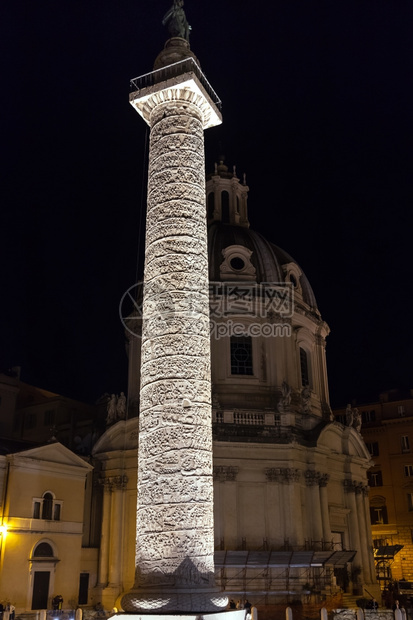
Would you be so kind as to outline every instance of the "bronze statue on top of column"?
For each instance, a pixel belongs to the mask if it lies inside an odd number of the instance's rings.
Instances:
[[[180,37],[189,41],[189,35],[191,28],[187,21],[185,13],[183,8],[184,2],[183,0],[174,0],[172,7],[166,13],[162,21],[162,25],[167,27],[171,37]]]

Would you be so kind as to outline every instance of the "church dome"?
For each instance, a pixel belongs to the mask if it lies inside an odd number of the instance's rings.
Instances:
[[[208,234],[209,272],[209,280],[215,282],[231,279],[242,279],[243,273],[243,268],[246,264],[246,258],[243,254],[242,248],[246,248],[249,252],[249,260],[255,272],[254,281],[258,283],[278,283],[291,282],[294,287],[299,286],[304,303],[316,311],[317,305],[314,293],[308,279],[294,259],[286,252],[266,239],[260,234],[245,226],[226,224],[216,221],[210,224]],[[233,268],[233,278],[223,276],[222,267],[226,248],[234,248],[234,254],[228,266]]]
[[[214,173],[208,175],[206,184],[207,202],[209,269],[209,278],[211,282],[230,281],[291,284],[294,289],[294,296],[310,308],[315,314],[319,315],[316,300],[309,281],[296,261],[286,252],[266,239],[260,234],[250,229],[247,204],[249,189],[244,175],[242,182],[237,176],[235,167],[230,172],[222,159],[215,167]]]

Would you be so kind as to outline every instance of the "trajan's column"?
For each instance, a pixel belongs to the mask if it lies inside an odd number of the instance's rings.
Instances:
[[[136,89],[129,101],[150,127],[150,140],[143,309],[136,552],[136,574],[134,587],[121,599],[124,612],[158,614],[218,612],[226,608],[227,599],[214,586],[214,554],[211,405],[208,275],[205,194],[204,130],[220,123],[219,101],[202,72],[188,42],[188,27],[181,0],[176,0],[164,19],[171,36],[155,62],[154,71],[132,81]]]

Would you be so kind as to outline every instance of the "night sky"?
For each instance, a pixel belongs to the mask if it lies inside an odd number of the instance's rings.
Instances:
[[[215,1],[185,0],[186,16],[192,27],[190,42],[210,83],[222,100],[224,124],[205,133],[207,171],[223,153],[228,166],[248,175],[250,226],[295,257],[312,284],[322,316],[332,329],[326,346],[332,406],[377,399],[379,392],[396,387],[412,387],[412,274],[413,3],[394,0],[333,0]],[[123,1],[96,0],[16,1],[2,8],[2,113],[0,117],[2,152],[0,369],[21,365],[23,381],[91,403],[104,393],[127,390],[127,367],[123,330],[118,311],[120,297],[142,272],[146,175],[145,145],[147,126],[128,103],[129,79],[151,71],[153,62],[168,36],[160,21],[173,0]]]

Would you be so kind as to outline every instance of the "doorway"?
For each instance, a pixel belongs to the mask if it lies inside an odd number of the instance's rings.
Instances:
[[[35,571],[34,575],[33,584],[32,604],[31,608],[32,610],[47,609],[48,607],[49,588],[50,580],[50,571]]]

